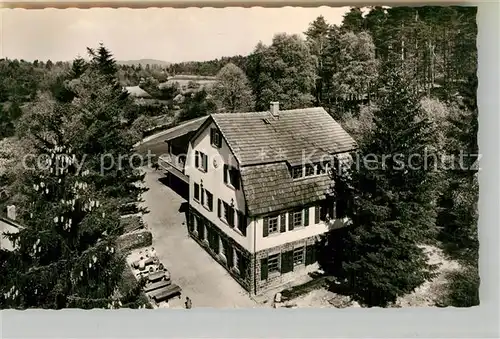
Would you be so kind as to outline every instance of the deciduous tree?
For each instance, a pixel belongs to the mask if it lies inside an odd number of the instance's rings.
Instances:
[[[256,97],[256,110],[267,110],[271,101],[279,101],[281,106],[285,109],[290,109],[308,107],[312,105],[314,101],[312,94],[314,89],[316,76],[315,72],[314,59],[311,55],[308,47],[304,40],[297,35],[277,34],[274,37],[271,45],[267,47],[259,43],[254,52],[249,57],[249,62],[247,68],[247,74],[254,90]]]
[[[220,111],[228,112],[244,112],[253,110],[254,105],[253,94],[246,76],[244,72],[238,67],[232,63],[229,63],[221,69],[217,75],[217,81],[212,89],[212,93]]]

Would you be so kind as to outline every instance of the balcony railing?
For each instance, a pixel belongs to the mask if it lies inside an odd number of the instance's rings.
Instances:
[[[171,154],[167,154],[159,157],[158,160],[158,165],[165,170],[173,174],[188,183],[188,178],[185,174],[185,160],[181,157]]]

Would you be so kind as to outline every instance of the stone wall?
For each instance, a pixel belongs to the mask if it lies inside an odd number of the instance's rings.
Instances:
[[[310,238],[303,239],[260,251],[256,255],[254,272],[256,281],[256,289],[255,294],[260,294],[264,293],[268,290],[287,284],[300,277],[317,270],[318,268],[317,262],[305,265],[306,255],[304,252],[304,263],[293,267],[293,271],[283,274],[280,272],[273,273],[269,272],[267,279],[261,279],[261,259],[262,259],[274,254],[280,254],[279,259],[279,266],[281,269],[281,253],[290,251],[297,247],[315,246],[317,241],[316,237],[308,237]]]
[[[190,208],[188,222],[188,231],[191,237],[221,265],[225,268],[234,279],[246,290],[252,293],[253,291],[253,262],[251,253],[249,252],[239,244],[229,237],[215,225],[192,208]],[[193,225],[193,217],[196,216],[217,233],[217,236],[222,239],[234,249],[238,250],[248,263],[247,272],[246,276],[242,277],[238,271],[228,266],[227,259],[218,253],[215,253],[210,247],[208,241],[200,238],[196,229]],[[205,239],[206,237],[206,229],[205,231]]]

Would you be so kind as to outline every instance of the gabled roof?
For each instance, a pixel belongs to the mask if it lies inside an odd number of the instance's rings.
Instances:
[[[303,161],[303,155],[312,161],[318,161],[325,155],[351,151],[356,148],[356,144],[352,137],[322,108],[311,108],[279,111],[279,118],[273,117],[270,112],[234,113],[218,113],[210,115],[218,127],[235,156],[241,166],[253,165],[286,160],[290,165],[300,165]]]
[[[141,142],[136,144],[135,146],[144,146],[148,143],[153,141],[156,143],[160,141],[165,142],[176,138],[184,135],[191,132],[197,131],[202,124],[207,120],[209,116],[204,116],[199,118],[194,119],[183,122],[176,126],[144,138]]]
[[[349,152],[357,148],[356,141],[322,108],[301,109],[279,111],[279,118],[272,116],[270,112],[230,113],[212,114],[198,130],[193,139],[213,121],[218,128],[239,163],[243,190],[246,201],[248,214],[252,216],[270,213],[312,203],[326,198],[326,194],[332,181],[327,174],[297,179],[292,179],[289,166],[304,165],[308,162],[331,161],[331,156],[335,154]]]

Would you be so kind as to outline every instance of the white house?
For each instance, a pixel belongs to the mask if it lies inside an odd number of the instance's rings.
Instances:
[[[251,293],[256,294],[290,281],[317,268],[315,244],[320,236],[333,226],[343,226],[342,210],[343,202],[334,200],[328,193],[331,189],[331,179],[328,174],[333,160],[338,159],[356,148],[356,143],[323,108],[312,108],[280,111],[278,103],[272,103],[269,112],[211,114],[190,138],[184,171],[189,183],[189,213],[188,228],[190,235],[227,269],[238,282]]]
[[[12,205],[7,207],[7,216],[5,217],[0,216],[0,249],[11,251],[15,248],[12,243],[5,235],[7,233],[17,233],[22,227],[15,221],[16,217],[16,211],[15,206]]]

